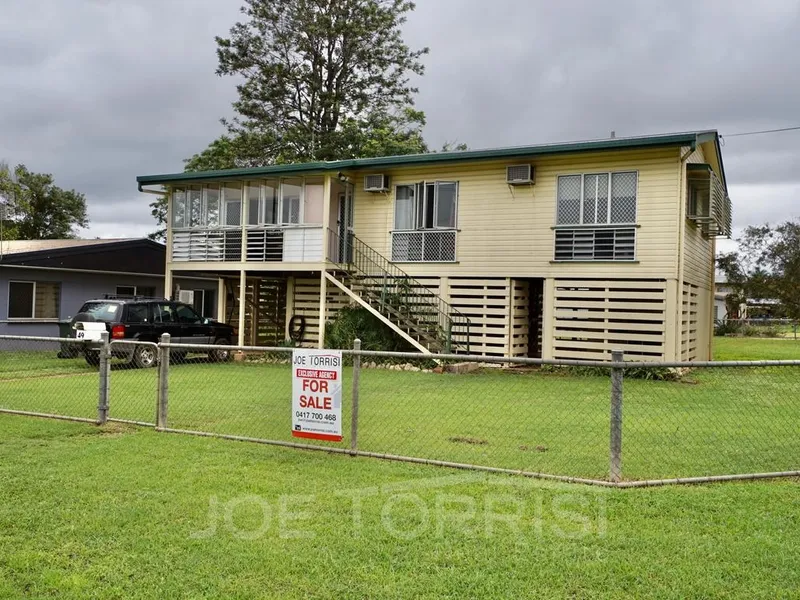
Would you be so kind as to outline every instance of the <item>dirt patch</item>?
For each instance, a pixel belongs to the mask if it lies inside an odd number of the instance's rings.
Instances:
[[[42,373],[30,372],[31,374],[19,376],[20,377],[0,377],[0,384],[4,383],[24,381],[29,381],[33,379],[44,379],[63,378],[90,375],[94,374],[97,377],[97,370],[94,371],[82,371],[58,373]]]
[[[536,452],[544,452],[548,451],[549,447],[542,445],[538,445],[533,448]],[[532,449],[528,446],[526,445],[522,445],[518,448],[523,451],[528,451]]]
[[[487,445],[490,443],[486,440],[482,439],[463,436],[448,437],[448,441],[456,443],[463,443],[473,445]]]
[[[100,435],[104,437],[114,437],[133,433],[139,430],[138,426],[132,424],[126,423],[109,422],[104,425],[98,426],[93,430],[92,435]]]

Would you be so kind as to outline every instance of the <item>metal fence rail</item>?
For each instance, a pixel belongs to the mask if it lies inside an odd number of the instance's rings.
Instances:
[[[165,336],[160,344],[106,340],[93,354],[70,339],[0,336],[0,412],[104,423],[110,421],[155,426],[158,431],[186,433],[340,453],[620,487],[775,476],[800,475],[800,361],[660,363],[626,362],[615,352],[612,363],[362,351],[358,346],[344,351],[342,439],[339,443],[292,437],[292,348],[276,348],[173,344]]]
[[[800,321],[786,318],[781,319],[755,318],[747,318],[743,319],[734,319],[714,320],[715,335],[743,337],[755,337],[789,339],[797,340],[800,327]]]

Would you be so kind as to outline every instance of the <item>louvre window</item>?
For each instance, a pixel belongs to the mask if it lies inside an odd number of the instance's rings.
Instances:
[[[635,260],[635,243],[637,210],[637,172],[613,172],[559,176],[558,181],[555,242],[555,261]]]

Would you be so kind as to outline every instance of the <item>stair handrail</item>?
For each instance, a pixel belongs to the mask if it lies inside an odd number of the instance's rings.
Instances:
[[[471,321],[468,317],[420,281],[398,267],[388,259],[350,232],[348,236],[349,247],[338,253],[345,256],[338,256],[337,263],[349,266],[361,275],[379,283],[379,278],[388,276],[402,281],[409,287],[415,289],[415,296],[435,310],[437,314],[437,324],[442,328],[447,348],[455,346],[452,341],[453,331],[454,326],[465,327],[466,348],[469,352],[469,343]],[[380,273],[373,274],[364,269],[366,265],[357,263],[355,259],[356,254],[366,262],[375,267]],[[337,238],[336,232],[329,232]],[[442,327],[442,318],[444,318],[444,327]]]

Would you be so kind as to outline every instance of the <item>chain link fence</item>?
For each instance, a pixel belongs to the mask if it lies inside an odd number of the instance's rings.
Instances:
[[[797,320],[787,319],[754,318],[752,319],[734,319],[716,320],[714,325],[715,335],[722,336],[768,338],[797,340],[800,324]]]
[[[0,336],[0,407],[6,412],[20,411],[42,415],[56,415],[77,420],[96,421],[98,410],[98,368],[83,360],[82,349],[73,339],[40,337]]]
[[[80,346],[64,349],[75,340],[0,336],[0,411],[103,422],[116,420],[156,426],[159,431],[193,433],[335,452],[619,486],[654,485],[668,482],[800,474],[800,361],[677,363],[624,363],[620,354],[612,363],[431,355],[343,350],[340,442],[293,436],[292,386],[294,349],[172,344],[165,339],[158,345],[113,340],[90,350]]]

